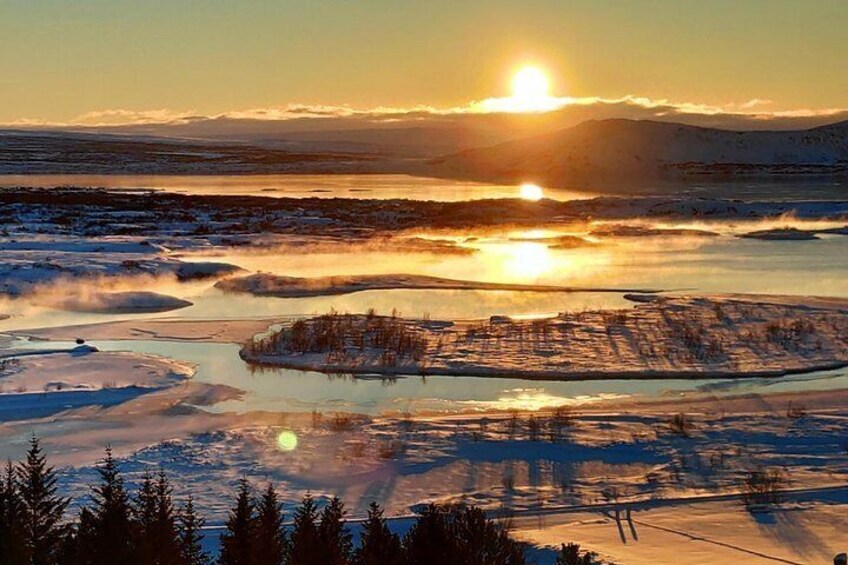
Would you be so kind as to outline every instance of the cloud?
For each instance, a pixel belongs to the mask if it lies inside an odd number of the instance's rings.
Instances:
[[[299,118],[321,118],[344,117],[355,115],[358,111],[346,106],[335,106],[295,104],[291,104],[286,106],[250,109],[230,112],[214,116],[214,118],[221,118],[253,120],[285,120]]]
[[[108,110],[91,111],[71,120],[68,125],[107,126],[134,124],[173,123],[179,123],[198,117],[195,111],[175,111],[167,109],[157,109],[140,111],[124,109],[106,109]]]
[[[65,123],[52,123],[40,120],[21,120],[9,125],[30,129],[99,129],[156,134],[187,132],[198,135],[219,133],[231,138],[250,138],[248,130],[267,133],[309,131],[413,127],[454,127],[493,131],[495,141],[506,134],[537,133],[569,127],[590,119],[626,118],[681,122],[690,125],[731,129],[803,129],[848,119],[848,108],[774,110],[772,101],[758,98],[718,105],[628,95],[618,98],[590,97],[551,97],[538,102],[534,112],[516,113],[512,111],[522,102],[512,98],[492,98],[471,102],[463,106],[444,108],[422,105],[410,107],[380,107],[361,109],[345,106],[296,104],[231,111],[212,115],[202,115],[193,110],[154,109],[150,110],[111,109],[88,112]],[[240,124],[236,131],[232,124]]]

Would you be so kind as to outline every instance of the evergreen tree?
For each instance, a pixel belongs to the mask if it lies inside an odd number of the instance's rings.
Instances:
[[[156,519],[155,538],[156,542],[155,563],[163,565],[179,565],[179,551],[180,547],[176,521],[175,511],[172,499],[172,488],[165,472],[160,470],[157,477],[156,486]]]
[[[100,482],[92,488],[92,504],[81,509],[76,527],[60,525],[68,501],[56,496],[56,478],[37,441],[33,439],[25,461],[15,468],[10,461],[0,482],[0,565],[210,565],[210,560],[201,547],[203,519],[197,515],[191,496],[177,513],[172,503],[172,488],[163,470],[154,478],[148,471],[131,503],[110,448],[98,467]],[[381,508],[375,502],[370,505],[358,548],[354,553],[350,533],[346,526],[344,505],[336,496],[319,512],[311,495],[307,494],[295,512],[291,539],[287,541],[279,497],[270,483],[256,504],[248,480],[242,479],[221,540],[220,565],[429,565],[435,563],[473,565],[524,565],[525,544],[512,540],[501,526],[488,519],[483,511],[474,507],[428,506],[401,542],[389,529]],[[556,565],[592,565],[595,555],[569,543],[557,555]]]
[[[79,547],[77,551],[80,557],[86,565],[111,565],[117,563],[129,565],[137,563],[133,542],[130,503],[117,463],[112,454],[111,448],[107,446],[105,456],[98,468],[100,483],[92,487],[92,508],[81,511],[79,530],[77,536]]]
[[[369,507],[367,519],[364,523],[359,547],[355,550],[354,565],[403,565],[403,555],[399,537],[390,531],[383,515],[383,511],[377,503],[372,502]]]
[[[62,565],[76,565],[80,563],[84,563],[79,554],[78,525],[70,524],[67,528],[63,537],[59,550],[57,562]]]
[[[407,562],[412,565],[422,565],[432,563],[461,563],[465,565],[521,565],[525,563],[524,553],[525,549],[524,544],[512,540],[503,529],[493,522],[487,519],[483,511],[475,507],[441,507],[431,504],[416,521],[404,539],[404,549]]]
[[[525,550],[524,544],[511,539],[503,528],[487,518],[484,511],[475,507],[453,508],[449,515],[449,531],[455,548],[457,552],[455,562],[471,565],[522,565],[526,562],[524,556]]]
[[[26,562],[25,533],[23,527],[23,504],[18,493],[12,461],[7,461],[5,472],[0,483],[0,565],[18,565]]]
[[[194,507],[192,496],[189,496],[186,502],[181,508],[177,516],[177,525],[180,545],[179,554],[182,565],[208,565],[210,561],[208,556],[202,549],[201,542],[203,538],[201,530],[205,522],[202,517],[198,516]]]
[[[17,467],[15,485],[21,505],[21,523],[23,531],[23,540],[27,555],[27,562],[31,565],[52,565],[58,562],[58,554],[67,529],[60,523],[70,500],[56,496],[56,476],[52,467],[48,467],[45,456],[37,438],[33,437],[24,462]]]
[[[257,539],[257,563],[261,565],[283,565],[287,555],[287,541],[284,528],[280,502],[272,484],[269,483],[260,500],[257,511],[256,535]]]
[[[61,563],[64,565],[93,565],[95,562],[94,556],[97,542],[97,537],[95,519],[93,512],[88,507],[83,507],[80,511],[77,525],[75,531],[67,537],[65,545],[62,551],[62,556]]]
[[[178,565],[180,561],[179,546],[174,509],[172,499],[172,490],[166,474],[160,470],[155,481],[149,472],[145,472],[142,483],[137,494],[133,510],[135,542],[138,561],[144,565]]]
[[[326,565],[347,565],[351,562],[352,548],[352,537],[345,525],[344,515],[346,514],[343,503],[335,496],[322,511],[318,531],[319,536],[323,549],[323,558],[322,563]]]
[[[290,543],[290,554],[289,565],[322,565],[321,557],[322,553],[322,542],[317,528],[318,511],[312,496],[308,493],[303,499],[300,506],[295,510]]]
[[[255,565],[255,505],[252,495],[250,486],[247,480],[243,478],[240,483],[235,507],[230,511],[226,525],[226,530],[221,536],[221,552],[219,564],[224,565]]]
[[[591,552],[586,552],[581,554],[579,544],[570,543],[566,544],[562,544],[560,552],[557,554],[556,565],[593,565],[595,554]]]
[[[145,565],[153,562],[153,557],[155,549],[154,533],[156,517],[156,499],[153,478],[149,470],[146,470],[143,476],[134,500],[132,508],[134,544],[138,562]]]
[[[424,510],[409,530],[403,540],[403,545],[406,563],[410,565],[428,565],[434,563],[452,563],[456,552],[453,541],[448,531],[447,520],[447,512],[441,507],[431,503]]]

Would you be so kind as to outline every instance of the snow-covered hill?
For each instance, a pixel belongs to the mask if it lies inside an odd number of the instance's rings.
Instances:
[[[801,131],[733,131],[696,127],[664,122],[612,119],[588,122],[554,133],[457,153],[433,162],[442,175],[499,181],[532,181],[554,186],[576,181],[650,178],[688,174],[832,174],[848,172],[848,121]]]

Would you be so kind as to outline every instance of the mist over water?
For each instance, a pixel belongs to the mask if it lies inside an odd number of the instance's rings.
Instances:
[[[583,222],[532,229],[495,228],[397,233],[391,238],[346,243],[334,238],[302,237],[259,247],[186,248],[169,255],[184,262],[221,261],[254,272],[305,278],[345,275],[408,274],[484,282],[565,286],[588,291],[566,293],[468,290],[372,290],[329,296],[279,298],[221,292],[212,280],[179,282],[172,276],[117,276],[57,281],[40,287],[26,297],[0,300],[0,312],[11,316],[0,322],[0,331],[72,326],[114,321],[159,319],[190,320],[289,319],[335,311],[344,312],[396,312],[405,317],[441,319],[484,319],[496,315],[531,318],[586,310],[634,307],[620,292],[598,292],[591,289],[653,289],[700,294],[723,293],[762,293],[848,297],[848,282],[842,270],[848,262],[848,237],[834,234],[807,241],[767,241],[737,237],[751,231],[791,227],[802,230],[823,230],[845,225],[838,221],[807,221],[788,215],[770,220],[732,221],[645,219]],[[93,340],[102,350],[154,354],[198,364],[195,382],[233,386],[245,395],[202,408],[214,412],[342,410],[375,414],[409,411],[429,412],[501,409],[532,409],[565,403],[575,405],[618,397],[663,398],[670,394],[703,391],[726,393],[842,386],[845,372],[831,372],[771,381],[762,379],[739,381],[619,381],[545,382],[464,377],[400,377],[392,380],[332,377],[305,371],[251,368],[238,357],[238,344],[136,339],[129,341]],[[483,197],[516,197],[518,188],[397,176],[271,176],[221,177],[137,177],[129,176],[0,178],[0,185],[84,184],[124,189],[141,187],[195,194],[231,194],[264,196],[463,199]],[[190,301],[193,305],[169,312],[139,314],[67,311],[68,301],[99,304],[106,293],[148,291]],[[62,343],[15,342],[18,347],[54,347]],[[567,198],[575,195],[544,188],[545,198]],[[620,235],[620,226],[646,230],[647,235]],[[737,184],[725,190],[760,190],[763,186]],[[692,185],[680,194],[696,193],[702,188]],[[798,196],[789,188],[777,198]],[[78,336],[88,340],[84,327]]]

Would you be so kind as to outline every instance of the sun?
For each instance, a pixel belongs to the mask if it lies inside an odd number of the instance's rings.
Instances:
[[[473,103],[474,108],[479,111],[488,112],[529,113],[540,113],[552,111],[561,108],[572,100],[566,97],[558,97],[550,94],[551,84],[548,73],[541,68],[533,65],[525,65],[518,68],[512,76],[511,85],[511,95],[507,97],[489,98]]]
[[[533,201],[537,201],[543,198],[544,194],[542,188],[535,184],[529,183],[525,183],[519,186],[519,194],[522,199],[527,200]]]
[[[523,112],[543,112],[552,110],[561,105],[561,101],[549,94],[550,82],[547,74],[539,68],[534,66],[526,66],[519,69],[512,78],[512,96],[506,99],[512,111]]]
[[[532,101],[545,100],[549,98],[549,80],[547,76],[541,69],[531,66],[526,66],[517,71],[513,78],[512,84],[513,98],[517,100],[528,101]]]

